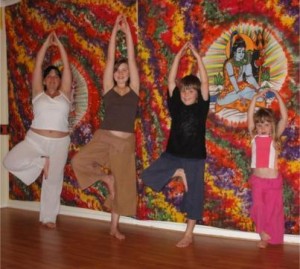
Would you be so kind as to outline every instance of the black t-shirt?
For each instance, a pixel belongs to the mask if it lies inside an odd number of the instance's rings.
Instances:
[[[170,134],[166,150],[166,152],[176,156],[185,158],[204,159],[206,158],[205,134],[206,128],[206,122],[207,116],[209,109],[209,99],[206,101],[204,101],[201,94],[199,94],[197,103],[187,106],[181,101],[180,94],[178,87],[176,87],[173,92],[172,97],[168,96],[168,106],[172,121],[171,122],[171,127]]]

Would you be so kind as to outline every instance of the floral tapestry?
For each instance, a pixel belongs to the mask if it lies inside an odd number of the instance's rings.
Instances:
[[[206,136],[207,154],[205,177],[205,199],[203,219],[199,223],[204,225],[243,231],[254,231],[254,225],[249,216],[251,201],[251,191],[248,181],[250,173],[250,137],[247,130],[246,113],[249,101],[232,99],[230,93],[231,86],[224,64],[231,56],[230,50],[235,34],[244,40],[246,47],[246,58],[239,62],[235,58],[237,71],[246,64],[250,64],[254,82],[262,88],[271,87],[279,91],[288,109],[288,125],[282,136],[282,149],[279,159],[279,168],[284,180],[285,234],[299,234],[299,173],[300,169],[299,108],[299,24],[299,0],[231,0],[183,0],[177,1],[141,0],[137,1],[125,0],[113,1],[95,0],[85,1],[81,0],[59,1],[26,0],[4,9],[7,35],[10,148],[22,140],[30,126],[32,118],[31,91],[31,78],[36,54],[49,32],[54,30],[67,50],[73,73],[73,103],[70,115],[70,129],[71,141],[68,161],[66,165],[61,201],[62,205],[105,211],[104,202],[108,194],[106,186],[99,182],[83,191],[79,187],[70,163],[71,158],[92,138],[94,132],[101,126],[103,111],[101,92],[106,53],[111,31],[118,14],[125,14],[132,30],[141,82],[139,109],[135,126],[138,198],[136,219],[184,222],[187,217],[179,210],[185,188],[179,178],[174,178],[159,192],[153,191],[139,180],[139,173],[156,160],[165,149],[170,129],[170,119],[166,101],[168,72],[174,56],[186,41],[191,41],[200,52],[208,72],[210,87],[210,110],[208,115]],[[28,187],[15,177],[10,174],[10,200],[40,201],[41,177]],[[186,55],[182,60],[178,72],[178,78],[195,70],[195,64],[191,64],[191,55]],[[273,95],[269,94],[262,102],[261,106],[272,107],[279,116],[279,106]],[[51,49],[46,55],[45,64],[53,63],[60,66],[59,53]],[[126,56],[124,36],[119,32],[117,52],[118,56]],[[248,82],[242,81],[243,87],[251,87]]]

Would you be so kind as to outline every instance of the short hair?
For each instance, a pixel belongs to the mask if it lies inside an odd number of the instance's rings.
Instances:
[[[60,71],[58,67],[53,65],[51,65],[46,68],[45,69],[43,72],[43,79],[45,79],[49,73],[53,70],[55,70],[56,74],[61,78],[62,76]]]
[[[194,88],[198,93],[199,95],[201,92],[201,82],[199,78],[197,76],[193,75],[187,75],[181,79],[179,89],[181,90],[185,88]]]

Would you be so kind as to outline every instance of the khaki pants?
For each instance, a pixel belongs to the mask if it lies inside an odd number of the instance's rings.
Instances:
[[[135,153],[135,138],[134,134],[128,138],[121,138],[116,136],[105,130],[97,130],[94,135],[91,141],[80,150],[78,154],[76,154],[72,160],[72,166],[80,186],[83,190],[98,181],[104,173],[102,167],[109,169],[114,177],[115,196],[111,204],[111,210],[115,213],[122,215],[135,215],[136,213],[137,192],[136,187],[136,176]]]

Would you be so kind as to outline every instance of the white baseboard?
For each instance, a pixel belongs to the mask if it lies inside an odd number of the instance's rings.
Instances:
[[[219,237],[223,237],[240,239],[253,240],[259,240],[259,237],[257,233],[232,230],[224,229],[201,225],[196,225],[194,232],[196,234],[200,234]],[[185,223],[181,223],[162,221],[138,220],[133,218],[120,216],[120,223],[124,223],[128,224],[141,226],[153,228],[157,228],[178,231],[184,231],[186,227]],[[66,206],[61,206],[60,214],[70,216],[78,217],[101,220],[102,221],[110,221],[110,213],[88,209]],[[35,202],[21,201],[9,200],[7,207],[28,210],[35,211],[39,211],[40,202]],[[284,243],[291,244],[296,244],[300,245],[300,235],[290,235],[286,234],[284,237]]]

